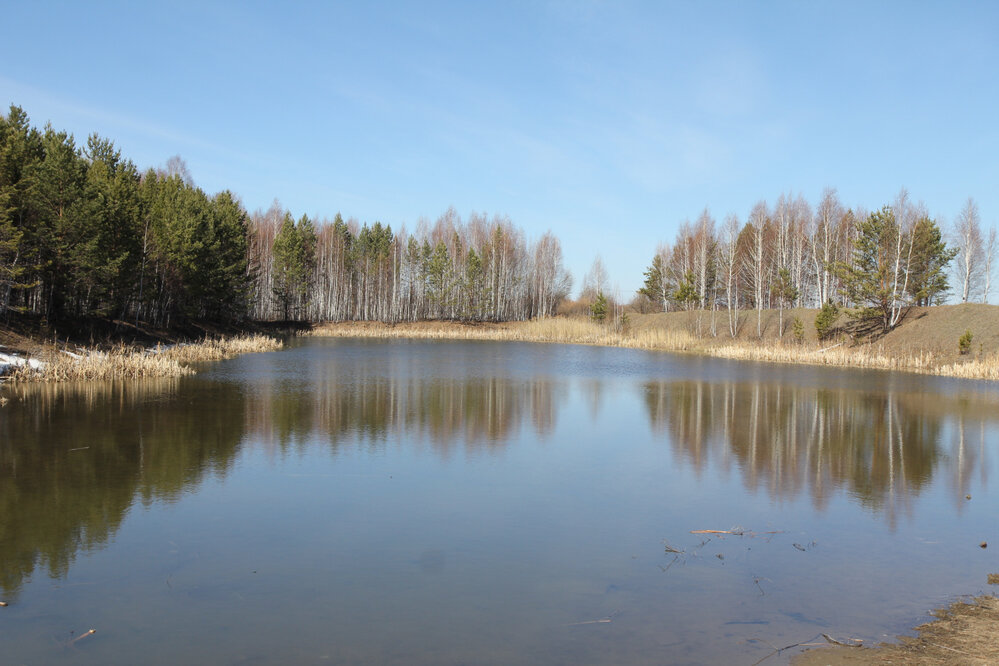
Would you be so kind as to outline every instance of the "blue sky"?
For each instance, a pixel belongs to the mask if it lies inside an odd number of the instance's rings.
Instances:
[[[141,168],[163,165],[174,154],[183,156],[196,183],[210,192],[231,188],[250,210],[268,207],[275,197],[295,214],[350,217],[412,228],[421,216],[434,219],[452,205],[464,216],[473,211],[506,214],[533,239],[550,229],[559,237],[577,287],[598,253],[625,300],[638,287],[658,241],[672,241],[678,225],[708,207],[719,223],[730,212],[744,220],[754,202],[792,191],[817,204],[824,187],[836,187],[844,204],[874,208],[889,202],[903,185],[944,224],[954,218],[969,195],[975,197],[987,227],[999,221],[999,3],[846,2],[468,2],[334,3],[36,2],[6,3],[0,103],[21,105],[38,127],[48,122],[83,139],[93,130],[111,139]]]

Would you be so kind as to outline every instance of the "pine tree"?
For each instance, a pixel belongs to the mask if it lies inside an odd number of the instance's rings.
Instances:
[[[37,284],[37,278],[40,268],[37,248],[31,244],[33,237],[26,232],[31,219],[28,201],[32,181],[30,174],[35,164],[43,159],[43,153],[40,135],[30,126],[28,117],[20,107],[12,105],[7,116],[0,114],[0,314],[5,314],[11,307],[24,308],[23,295]],[[21,305],[15,306],[14,302],[17,295],[23,296],[19,301]]]
[[[305,300],[308,292],[311,266],[310,248],[314,253],[314,232],[307,217],[297,226],[290,213],[286,213],[280,229],[275,239],[273,248],[274,258],[274,297],[282,309],[285,320],[291,320],[293,310]],[[312,238],[308,237],[312,230]]]
[[[608,301],[602,291],[598,291],[593,303],[590,307],[591,313],[591,318],[595,321],[603,323],[606,317],[608,306]]]
[[[661,254],[657,253],[653,258],[651,265],[644,273],[645,279],[643,286],[638,292],[666,311],[668,308],[668,302],[669,296],[672,291],[665,262]]]
[[[888,205],[879,210],[857,224],[851,262],[839,262],[836,266],[836,272],[842,281],[844,293],[848,300],[858,305],[860,309],[850,315],[862,323],[877,323],[884,334],[899,322],[901,314],[910,303],[906,290],[900,287],[902,266],[900,249],[905,245],[893,211]]]
[[[934,221],[924,216],[917,221],[913,231],[913,251],[909,274],[908,290],[916,305],[925,306],[941,303],[949,288],[947,274],[947,267],[957,253],[957,249],[950,249],[942,239],[942,232]]]

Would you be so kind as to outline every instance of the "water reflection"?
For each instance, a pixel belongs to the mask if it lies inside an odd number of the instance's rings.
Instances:
[[[11,388],[0,424],[0,586],[8,597],[16,595],[24,580],[40,567],[54,578],[64,577],[77,552],[103,548],[113,537],[136,498],[145,503],[174,500],[209,474],[224,475],[231,465],[243,433],[243,402],[237,390],[213,391],[211,406],[197,399],[177,400],[179,382],[174,380],[127,383],[22,386]]]
[[[986,444],[987,425],[993,429],[997,418],[992,401],[967,395],[955,399],[936,393],[881,393],[774,385],[713,382],[648,382],[643,385],[645,403],[653,430],[667,435],[678,460],[684,461],[700,473],[709,468],[737,469],[749,489],[763,489],[774,499],[790,499],[807,492],[817,509],[823,509],[842,488],[872,510],[883,514],[893,527],[900,515],[911,513],[913,500],[936,474],[944,473],[953,503],[961,510],[969,478],[978,468],[983,485],[987,483]]]
[[[436,377],[425,379],[415,376],[384,376],[355,368],[348,380],[334,373],[320,374],[307,384],[275,381],[256,384],[247,401],[247,429],[258,441],[281,450],[305,446],[311,438],[324,438],[335,448],[345,442],[363,441],[375,446],[403,438],[410,442],[425,440],[442,456],[448,456],[458,447],[468,452],[501,448],[528,423],[538,437],[544,439],[554,431],[559,409],[567,394],[566,384],[544,379],[518,381],[504,377]]]
[[[345,446],[416,448],[426,443],[438,457],[494,452],[527,433],[542,441],[557,431],[560,413],[574,391],[591,419],[609,393],[630,384],[588,377],[579,380],[473,374],[453,376],[379,370],[355,362],[346,369],[315,364],[309,377],[265,373],[236,381],[194,379],[116,383],[7,387],[9,402],[0,414],[0,587],[9,598],[37,568],[58,579],[66,575],[76,553],[103,548],[116,533],[133,503],[173,502],[208,478],[226,476],[246,442],[282,453],[323,443],[336,451]],[[844,491],[894,527],[900,517],[913,513],[914,501],[936,476],[943,476],[948,497],[960,512],[971,481],[987,486],[986,437],[995,437],[997,416],[991,399],[926,392],[883,392],[720,381],[648,381],[638,378],[633,386],[640,387],[653,433],[666,438],[678,461],[700,475],[714,469],[739,476],[746,487],[780,501],[806,495],[820,511]]]
[[[246,439],[282,451],[305,448],[318,439],[328,441],[334,448],[359,441],[381,446],[390,438],[410,445],[424,437],[438,456],[449,457],[458,446],[469,452],[500,448],[528,422],[542,439],[552,432],[565,388],[550,381],[515,382],[504,378],[438,378],[428,381],[361,374],[348,381],[330,376],[309,384],[265,380],[248,388],[234,383],[173,380],[122,383],[50,384],[11,387],[6,393],[10,400],[0,419],[0,587],[8,597],[16,595],[24,580],[40,567],[55,579],[65,577],[76,553],[103,548],[114,535],[134,502],[174,501],[184,493],[194,491],[206,476],[225,477]]]

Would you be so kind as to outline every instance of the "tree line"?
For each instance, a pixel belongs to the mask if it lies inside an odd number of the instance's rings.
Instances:
[[[314,221],[305,216],[296,219],[276,205],[266,212],[248,213],[230,190],[210,196],[194,185],[181,159],[172,157],[165,169],[138,170],[109,140],[93,134],[81,148],[67,132],[32,127],[24,110],[12,105],[8,114],[0,116],[0,313],[26,312],[57,320],[96,316],[168,326],[194,319],[235,321],[250,317],[260,319],[344,320],[359,319],[392,321],[425,319],[506,320],[550,315],[569,291],[572,280],[563,267],[560,243],[550,232],[531,244],[507,217],[472,214],[464,223],[452,208],[434,222],[420,221],[414,233],[341,219]]]
[[[720,228],[706,208],[694,223],[683,222],[673,243],[660,245],[644,273],[645,281],[638,294],[640,306],[663,311],[694,308],[726,311],[729,331],[734,337],[745,319],[739,311],[756,310],[757,335],[762,335],[762,310],[821,306],[828,303],[857,309],[856,316],[887,331],[896,326],[909,306],[941,304],[950,292],[952,277],[961,302],[989,301],[997,246],[996,228],[984,231],[976,203],[969,198],[946,234],[921,203],[914,203],[903,188],[891,204],[873,212],[843,206],[834,189],[827,189],[814,209],[804,198],[781,195],[773,207],[757,202],[743,224],[734,214],[726,217]],[[603,270],[596,264],[591,274]]]
[[[341,215],[317,223],[306,216],[296,220],[276,204],[267,211],[250,215],[250,268],[256,280],[251,315],[257,319],[414,321],[428,319],[499,321],[551,316],[571,287],[571,277],[563,267],[560,241],[549,232],[531,244],[507,217],[473,213],[464,222],[452,207],[434,221],[420,220],[413,234],[377,223],[370,225],[343,219]]]

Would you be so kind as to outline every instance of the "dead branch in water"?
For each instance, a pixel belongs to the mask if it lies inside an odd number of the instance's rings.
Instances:
[[[842,641],[832,638],[829,634],[821,633],[822,637],[826,639],[830,643],[837,645],[846,647],[857,648],[862,647],[862,640],[858,639],[848,639],[857,642],[851,643]]]

